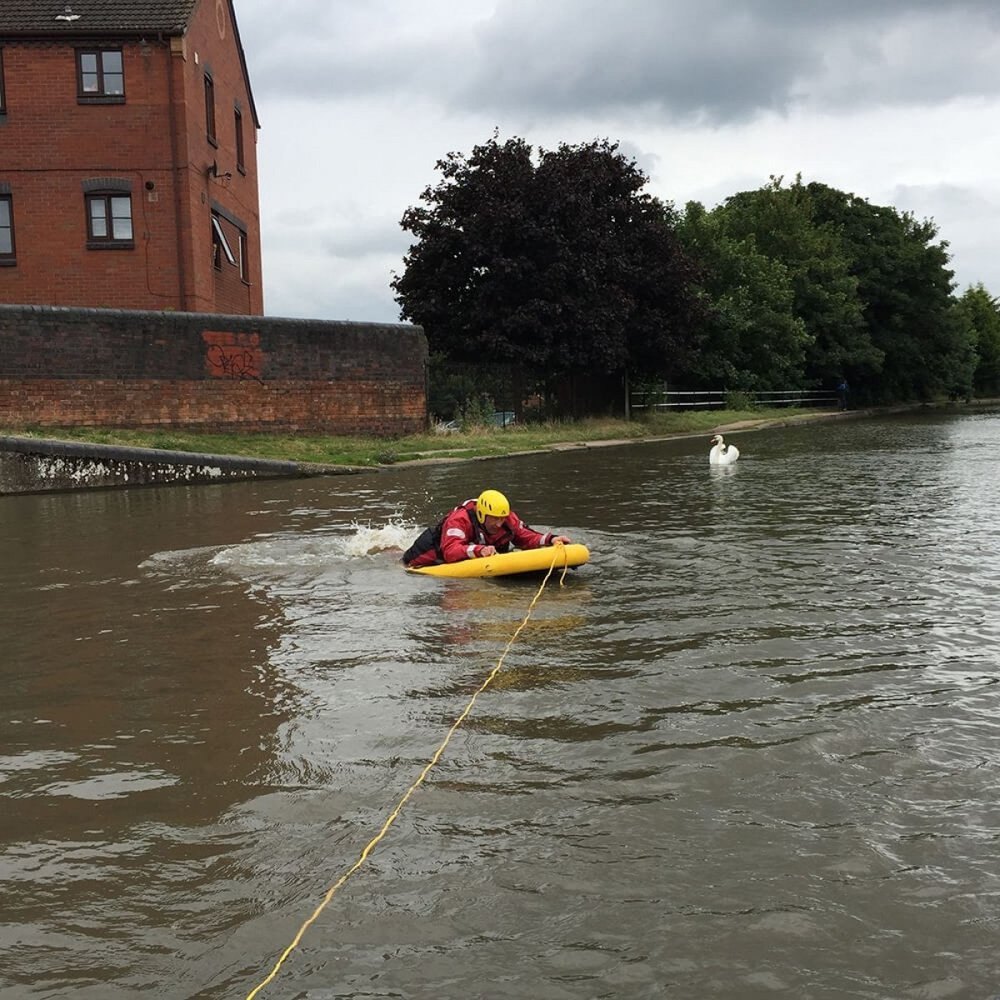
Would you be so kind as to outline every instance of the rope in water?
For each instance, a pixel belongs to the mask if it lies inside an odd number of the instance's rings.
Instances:
[[[364,848],[356,862],[329,888],[321,902],[304,922],[291,942],[281,955],[268,975],[247,995],[246,1000],[253,1000],[261,990],[273,981],[285,961],[302,940],[306,931],[315,921],[330,902],[335,894],[363,864],[397,819],[403,807],[440,759],[454,734],[471,712],[479,696],[488,688],[500,671],[507,655],[520,634],[526,626],[541,595],[558,562],[558,555],[563,546],[557,545],[554,550],[552,563],[528,607],[526,614],[508,641],[497,662],[478,689],[474,692],[463,710],[449,729],[443,740],[416,779],[405,792],[383,823],[379,831]],[[559,582],[562,587],[568,568],[568,561],[564,551],[562,573]]]

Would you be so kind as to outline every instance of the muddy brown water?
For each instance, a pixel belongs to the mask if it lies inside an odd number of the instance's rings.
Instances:
[[[487,485],[503,489],[536,528],[558,527],[592,548],[592,561],[564,581],[550,580],[501,671],[368,862],[337,893],[260,996],[270,998],[919,998],[1000,996],[1000,778],[1000,464],[1000,414],[862,420],[728,435],[744,454],[734,467],[710,469],[703,438],[322,479],[12,497],[0,499],[0,998],[243,998],[261,981],[330,886],[351,866],[426,763],[525,615],[539,579],[441,581],[404,574],[384,546],[407,543],[422,524]]]

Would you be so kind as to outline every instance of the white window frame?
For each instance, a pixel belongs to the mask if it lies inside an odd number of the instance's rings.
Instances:
[[[213,230],[218,238],[219,243],[228,262],[233,266],[237,266],[237,260],[233,253],[220,222],[219,217],[213,213],[211,217]]]

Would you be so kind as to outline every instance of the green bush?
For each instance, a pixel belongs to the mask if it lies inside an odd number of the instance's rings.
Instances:
[[[754,394],[746,391],[738,390],[726,392],[726,401],[725,406],[727,410],[740,411],[753,411],[759,408]]]
[[[470,397],[460,406],[457,419],[461,430],[466,431],[476,428],[493,426],[493,415],[495,411],[495,405],[493,399],[484,393],[480,393]]]

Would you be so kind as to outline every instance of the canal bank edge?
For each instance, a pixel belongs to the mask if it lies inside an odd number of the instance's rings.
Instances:
[[[725,422],[696,431],[683,431],[644,437],[560,442],[529,450],[512,450],[501,455],[470,456],[449,454],[446,448],[420,457],[376,466],[354,466],[265,459],[0,435],[0,495],[85,489],[207,483],[254,479],[299,478],[350,475],[432,464],[484,461],[554,452],[655,443],[661,441],[710,437],[716,433],[746,432],[812,423],[931,410],[993,410],[1000,406],[1000,398],[984,398],[965,403],[931,402],[841,411],[796,412],[787,416]]]
[[[51,439],[0,436],[0,495],[176,484],[200,484],[257,479],[290,478],[352,474],[368,470],[362,468],[119,446]]]
[[[49,439],[0,435],[0,496],[27,493],[60,492],[82,489],[213,483],[254,479],[299,478],[357,474],[411,466],[488,460],[544,453],[651,443],[667,440],[703,437],[718,432],[749,431],[831,419],[854,418],[873,414],[873,410],[797,413],[786,419],[745,420],[721,424],[707,430],[634,438],[555,443],[538,449],[512,451],[500,456],[450,456],[446,449],[414,459],[378,466],[347,466],[176,451]]]
[[[640,437],[554,443],[535,449],[511,451],[502,455],[464,456],[429,455],[424,458],[400,461],[380,468],[395,468],[452,462],[487,461],[538,454],[630,445],[640,445],[672,440],[703,438],[707,440],[716,433],[729,433],[735,431],[751,431],[809,423],[833,419],[848,419],[871,415],[877,412],[889,412],[883,409],[878,411],[872,410],[861,410],[808,413],[800,413],[788,418],[763,418],[759,420],[745,420],[719,424],[712,427],[696,431],[681,431],[665,434]],[[901,407],[900,412],[913,407]]]

